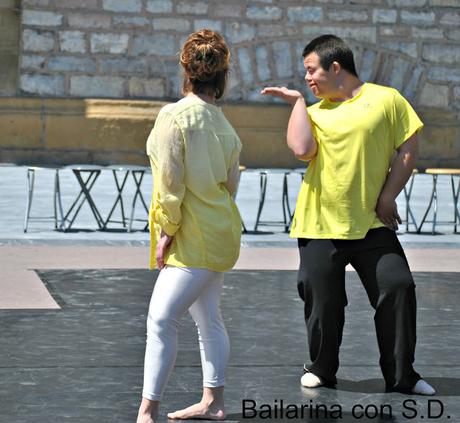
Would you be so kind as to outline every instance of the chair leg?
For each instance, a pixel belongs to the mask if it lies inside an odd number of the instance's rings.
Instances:
[[[433,235],[435,234],[435,230],[437,218],[437,207],[438,203],[437,198],[437,175],[434,175],[434,182],[433,180],[434,186],[434,212],[432,229],[432,233]]]
[[[263,207],[265,198],[267,181],[267,175],[265,172],[261,172],[260,175],[260,188],[259,205],[255,223],[254,228],[254,232],[256,232],[259,223],[260,217]]]
[[[436,181],[435,176],[436,178],[436,175],[432,175],[433,177],[433,185],[430,200],[427,208],[422,218],[419,227],[418,225],[417,233],[421,233],[421,230],[431,208],[433,202],[434,196],[436,189],[435,185]]]
[[[28,221],[29,219],[32,202],[33,197],[34,183],[35,172],[32,168],[27,170],[28,191],[27,198],[26,211],[23,229],[25,234],[27,232],[28,226]]]
[[[284,172],[283,183],[283,197],[282,201],[283,207],[283,214],[285,226],[285,232],[288,232],[291,221],[291,213],[289,201],[288,188],[288,177],[289,173],[287,171],[285,174]]]
[[[460,222],[460,213],[458,204],[459,200],[460,188],[460,176],[459,179],[457,189],[455,189],[455,186],[454,175],[451,175],[451,180],[453,196],[454,206],[454,233],[458,233],[457,231],[457,227]]]

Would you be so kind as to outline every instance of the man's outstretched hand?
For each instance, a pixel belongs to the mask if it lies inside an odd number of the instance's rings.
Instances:
[[[298,91],[289,89],[285,87],[265,87],[261,92],[262,95],[271,95],[282,99],[293,105],[299,98],[303,98],[302,94]]]

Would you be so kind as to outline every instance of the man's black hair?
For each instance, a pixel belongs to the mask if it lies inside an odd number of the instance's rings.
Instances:
[[[351,50],[345,42],[340,38],[334,35],[326,34],[313,39],[304,49],[302,53],[303,59],[311,53],[316,53],[319,57],[322,68],[328,70],[334,61],[338,62],[341,66],[343,68],[354,76],[358,77],[358,76],[355,66],[353,54]]]

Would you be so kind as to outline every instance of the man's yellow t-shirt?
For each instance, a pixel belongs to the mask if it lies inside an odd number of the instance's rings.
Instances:
[[[325,99],[307,108],[311,120],[313,133],[318,145],[317,155],[309,164],[298,198],[290,235],[294,238],[331,239],[363,239],[369,229],[385,226],[377,216],[375,210],[378,198],[386,179],[394,151],[424,125],[408,102],[395,89],[365,82],[357,95],[351,99],[341,102],[333,102]]]

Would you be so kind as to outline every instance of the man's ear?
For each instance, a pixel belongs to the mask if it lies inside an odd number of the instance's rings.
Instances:
[[[332,65],[331,63],[332,71],[337,75],[338,75],[341,69],[341,65],[337,61],[333,61]]]

